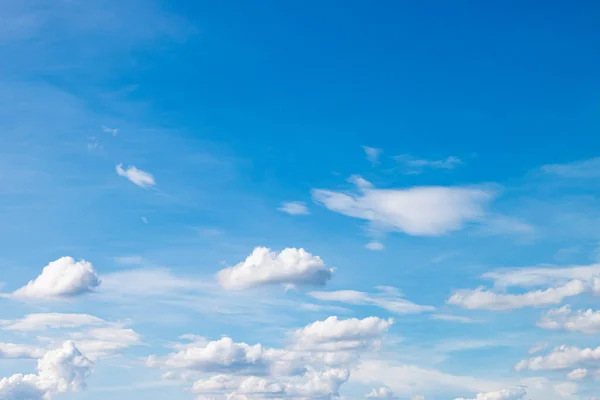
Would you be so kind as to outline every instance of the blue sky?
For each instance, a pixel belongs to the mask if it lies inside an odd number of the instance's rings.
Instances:
[[[360,399],[591,400],[600,393],[600,311],[596,307],[600,286],[600,153],[599,4],[589,1],[488,4],[469,2],[284,2],[116,0],[0,1],[0,242],[0,282],[0,398],[8,400],[106,399]]]

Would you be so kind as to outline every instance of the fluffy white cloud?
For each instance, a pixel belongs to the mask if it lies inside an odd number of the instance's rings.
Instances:
[[[153,176],[149,173],[142,170],[138,169],[134,166],[130,166],[126,169],[124,169],[122,164],[118,164],[116,167],[116,171],[118,175],[126,178],[136,185],[146,189],[155,185],[155,181]]]
[[[333,211],[352,217],[366,220],[371,222],[375,228],[383,230],[398,231],[417,236],[436,236],[460,229],[467,223],[479,220],[485,215],[484,205],[494,196],[491,192],[483,189],[460,187],[418,187],[407,189],[377,189],[361,183],[358,194],[319,189],[313,189],[313,199]]]
[[[380,251],[385,249],[385,247],[381,242],[375,241],[371,241],[365,245],[365,248],[375,251]]]
[[[536,307],[560,304],[565,298],[582,294],[590,288],[585,282],[578,280],[573,280],[559,287],[527,292],[520,294],[512,294],[496,293],[482,288],[478,288],[474,290],[460,290],[455,292],[447,301],[448,304],[457,305],[469,309],[506,310],[528,307]]]
[[[514,368],[518,371],[527,369],[532,370],[555,370],[568,369],[574,366],[584,364],[591,363],[600,364],[600,347],[592,348],[582,348],[571,346],[559,346],[551,351],[550,353],[544,356],[540,356],[520,361]]]
[[[571,380],[581,380],[587,377],[588,373],[588,370],[584,368],[580,368],[572,371],[568,374],[567,373],[567,378]]]
[[[428,168],[433,169],[442,169],[449,170],[463,164],[463,163],[458,157],[452,156],[437,160],[420,159],[407,155],[394,156],[395,161],[403,167],[402,170],[405,174],[419,174]]]
[[[379,388],[373,388],[370,392],[365,395],[365,398],[372,399],[394,399],[395,397],[393,393],[389,388],[385,387],[381,387]]]
[[[43,313],[36,313],[27,315],[21,319],[15,320],[0,321],[0,325],[3,325],[2,329],[6,330],[21,331],[41,331],[49,329],[72,328],[91,325],[101,325],[106,323],[102,319],[86,314]]]
[[[477,394],[472,400],[519,400],[523,399],[528,394],[524,388],[514,388],[512,389],[505,389],[498,391]],[[471,400],[469,399],[459,398],[455,400]]]
[[[67,298],[76,296],[91,292],[100,285],[101,281],[95,270],[90,262],[84,260],[76,261],[71,257],[62,257],[57,260],[50,263],[45,267],[42,272],[36,279],[31,281],[25,286],[15,291],[11,296],[16,298],[31,299],[53,299]]]
[[[399,291],[392,287],[378,287],[380,293],[370,294],[363,292],[351,290],[345,290],[326,292],[319,292],[315,291],[308,294],[312,297],[324,301],[333,301],[356,305],[369,305],[376,306],[397,314],[412,314],[436,310],[431,306],[425,306],[416,304],[404,299]]]
[[[292,215],[305,215],[309,214],[309,210],[304,202],[296,201],[291,202],[283,202],[278,210],[286,213]]]
[[[538,321],[537,325],[542,328],[547,329],[560,329],[585,333],[588,334],[594,334],[600,332],[600,311],[594,311],[590,309],[573,312],[570,306],[567,305],[560,308],[551,310],[544,314],[542,318]]]
[[[4,400],[50,400],[54,394],[80,390],[85,388],[85,379],[90,374],[93,363],[79,352],[74,343],[69,341],[64,343],[62,347],[47,352],[38,362],[37,369],[39,373],[26,375],[17,374],[0,380],[0,397]]]
[[[320,257],[314,256],[303,249],[287,248],[277,254],[269,249],[262,247],[256,247],[246,260],[234,266],[221,270],[218,275],[219,282],[225,289],[243,289],[272,284],[313,285],[323,286],[331,279],[333,270],[327,267]]]

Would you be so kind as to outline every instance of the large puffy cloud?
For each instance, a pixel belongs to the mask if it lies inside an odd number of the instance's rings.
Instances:
[[[542,318],[538,321],[537,325],[542,328],[547,329],[559,329],[584,333],[589,334],[594,334],[600,332],[600,311],[595,311],[590,309],[573,312],[570,306],[567,305],[560,308],[551,310],[544,314]]]
[[[533,291],[517,294],[496,293],[482,288],[478,288],[474,290],[461,290],[457,291],[448,299],[447,303],[470,309],[507,310],[528,307],[536,307],[560,304],[565,298],[582,294],[589,290],[589,286],[585,282],[578,280],[573,280],[559,287]]]
[[[101,281],[95,270],[90,262],[84,260],[76,261],[71,257],[62,257],[57,260],[50,263],[44,267],[42,272],[36,279],[31,281],[25,286],[17,290],[10,296],[15,298],[30,299],[57,299],[74,297],[80,295],[91,292],[100,285]]]
[[[313,285],[322,286],[332,277],[332,269],[328,268],[320,257],[314,256],[303,249],[287,248],[279,253],[274,252],[264,247],[256,247],[246,260],[234,266],[221,270],[218,275],[219,281],[225,289],[242,289],[271,284]]]
[[[47,352],[38,362],[37,369],[39,373],[26,375],[17,374],[0,380],[0,398],[4,400],[50,400],[54,394],[80,390],[86,387],[85,380],[90,373],[93,363],[80,353],[73,342],[69,341],[64,343],[62,347]]]
[[[524,388],[514,388],[510,389],[505,389],[498,391],[477,394],[475,398],[470,399],[459,398],[455,400],[519,400],[524,399],[527,393]]]
[[[347,193],[321,189],[313,189],[313,199],[333,211],[348,216],[369,221],[376,227],[383,230],[398,231],[417,236],[436,236],[460,229],[467,223],[480,220],[485,214],[485,205],[492,199],[493,195],[491,191],[483,189],[463,187],[418,187],[406,189],[377,189],[360,177],[353,177],[352,181],[358,186],[360,193]]]
[[[336,316],[324,320],[315,322],[291,332],[289,345],[282,348],[266,348],[259,344],[236,343],[229,336],[213,341],[187,334],[183,338],[192,342],[173,346],[177,351],[162,358],[152,356],[147,360],[150,367],[159,367],[168,371],[165,376],[173,378],[196,379],[192,389],[198,395],[233,398],[261,399],[267,397],[307,399],[331,399],[338,396],[339,389],[349,378],[349,365],[366,349],[381,338],[393,321],[374,318],[338,320]]]
[[[399,291],[392,287],[379,287],[379,293],[374,294],[370,294],[363,292],[351,290],[345,290],[325,292],[310,292],[309,295],[314,298],[325,301],[335,301],[355,305],[371,305],[379,307],[396,314],[413,314],[436,310],[431,306],[425,306],[416,304],[404,299]]]
[[[124,169],[122,164],[118,164],[115,169],[118,175],[126,178],[134,184],[143,188],[148,188],[155,185],[155,181],[153,176],[149,173],[139,169],[134,166],[130,166],[126,169]]]
[[[528,359],[522,360],[514,367],[518,371],[527,369],[532,370],[558,370],[569,369],[575,366],[583,364],[593,364],[600,365],[600,346],[595,348],[581,348],[573,346],[559,346],[546,355],[535,357]]]

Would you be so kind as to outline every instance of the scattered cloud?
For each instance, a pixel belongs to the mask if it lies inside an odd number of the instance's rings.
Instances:
[[[521,360],[515,367],[516,371],[527,370],[561,370],[568,369],[583,364],[600,362],[600,347],[592,348],[581,348],[573,346],[567,346],[563,345],[555,348],[548,354],[544,356],[539,356],[529,359]]]
[[[370,399],[395,399],[395,397],[393,393],[389,388],[385,387],[381,387],[379,388],[373,388],[370,392],[365,395],[365,398]]]
[[[550,310],[544,314],[537,324],[540,327],[545,329],[564,330],[575,332],[579,332],[587,334],[595,334],[600,332],[600,311],[595,311],[590,309],[573,312],[568,304],[567,305],[557,309]]]
[[[419,174],[423,172],[427,169],[437,169],[448,170],[453,169],[458,166],[464,164],[462,160],[454,156],[450,156],[443,159],[435,160],[419,159],[409,155],[399,155],[394,157],[394,159],[401,167],[402,172],[406,174]]]
[[[72,341],[67,341],[59,348],[49,351],[37,362],[37,374],[30,374],[26,375],[16,374],[0,380],[0,398],[8,400],[50,400],[54,394],[81,390],[86,387],[85,380],[91,372],[94,363],[81,354]]]
[[[457,305],[469,309],[504,310],[508,310],[529,307],[537,307],[560,304],[565,298],[579,295],[584,293],[589,290],[587,285],[583,281],[577,280],[573,280],[559,287],[527,292],[520,294],[512,294],[496,293],[481,287],[474,290],[458,290],[447,300],[447,304]]]
[[[108,133],[114,136],[118,136],[117,135],[119,131],[117,128],[111,128],[104,126],[102,126],[102,131],[106,133]]]
[[[8,343],[0,343],[0,359],[36,359],[41,358],[45,354],[45,350],[41,348],[33,346],[27,345]]]
[[[594,276],[600,275],[600,264],[590,264],[592,265],[563,267],[555,266],[525,267],[513,268],[508,268],[487,273],[481,276],[485,279],[493,280],[496,287],[504,288],[512,286],[519,287],[532,287],[548,285],[560,285],[572,280],[579,280],[589,282],[593,280]]]
[[[527,394],[526,390],[523,388],[514,388],[512,389],[505,389],[498,391],[477,394],[475,398],[472,399],[458,398],[454,400],[520,400],[524,399]]]
[[[118,164],[116,167],[116,171],[118,175],[126,178],[136,185],[146,189],[155,185],[155,181],[153,176],[149,173],[136,168],[135,166],[130,166],[126,168],[128,169],[123,169],[123,164]]]
[[[381,242],[375,241],[371,241],[365,245],[365,249],[366,248],[373,251],[380,251],[385,249],[385,247]]]
[[[322,259],[307,252],[303,249],[287,248],[278,253],[264,247],[257,247],[244,261],[220,271],[218,277],[220,284],[225,288],[230,290],[239,289],[244,289],[273,284],[310,285],[323,286],[331,279],[333,270],[327,267]]]
[[[544,342],[542,343],[538,343],[533,346],[528,350],[528,354],[534,354],[542,351],[546,349],[549,345],[549,344]]]
[[[481,321],[467,317],[448,314],[434,314],[430,317],[435,320],[463,323],[470,324],[476,323],[480,323]]]
[[[306,215],[310,214],[309,210],[304,202],[296,201],[291,202],[283,202],[278,210],[286,213],[292,215]]]
[[[436,307],[419,305],[406,300],[396,288],[390,287],[378,287],[379,292],[374,294],[351,290],[344,290],[325,292],[314,291],[309,293],[309,296],[324,301],[334,301],[354,305],[367,305],[376,306],[396,314],[413,314],[435,310]]]
[[[24,299],[59,299],[70,298],[88,293],[94,291],[102,282],[90,262],[84,260],[76,261],[71,257],[63,257],[48,264],[37,278],[31,281],[25,286],[8,295],[13,298]]]
[[[493,193],[489,190],[464,187],[417,187],[406,189],[377,189],[365,183],[369,183],[363,179],[358,185],[359,193],[347,193],[321,189],[313,189],[313,197],[315,201],[322,204],[330,210],[344,215],[369,221],[375,229],[387,231],[400,231],[410,235],[419,236],[437,236],[461,229],[468,223],[480,221],[485,216],[485,206],[493,197]],[[353,181],[358,182],[360,177],[355,177]]]
[[[382,149],[365,146],[363,146],[363,149],[366,155],[367,160],[373,165],[375,165],[379,164],[379,158],[382,152]]]
[[[540,169],[544,173],[570,179],[593,179],[600,178],[600,157],[561,164],[550,164],[542,166]]]
[[[588,375],[588,370],[584,368],[580,368],[574,370],[567,374],[567,378],[570,380],[580,380],[585,379]]]
[[[36,313],[27,315],[21,319],[0,321],[1,329],[6,330],[23,332],[34,331],[42,331],[50,329],[71,328],[94,325],[102,325],[106,323],[102,319],[86,314],[43,313]]]

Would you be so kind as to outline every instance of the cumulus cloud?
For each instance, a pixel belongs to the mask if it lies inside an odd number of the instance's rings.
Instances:
[[[126,178],[136,185],[146,189],[155,185],[155,181],[153,175],[149,173],[142,170],[138,169],[134,166],[130,166],[125,169],[123,168],[123,164],[118,164],[115,169],[118,175]]]
[[[286,213],[292,215],[305,215],[309,214],[309,210],[304,202],[296,201],[291,202],[283,202],[278,210]]]
[[[370,392],[365,395],[365,398],[370,399],[395,399],[395,397],[393,393],[389,388],[385,387],[381,387],[379,388],[373,388]]]
[[[351,290],[343,290],[326,292],[316,291],[308,293],[312,297],[324,301],[334,301],[354,305],[367,305],[376,306],[397,314],[413,314],[436,310],[431,306],[425,306],[416,304],[409,301],[402,297],[401,293],[396,288],[390,287],[378,287],[379,292],[374,294],[370,294],[363,292]]]
[[[573,346],[566,346],[562,345],[552,350],[549,354],[528,359],[522,360],[514,367],[518,371],[529,369],[530,370],[559,370],[568,369],[578,365],[590,363],[600,363],[600,346],[595,348],[581,348]]]
[[[38,373],[26,375],[18,374],[0,380],[0,397],[4,400],[50,400],[54,394],[81,390],[85,388],[85,380],[90,373],[93,363],[79,352],[74,343],[70,341],[64,343],[62,347],[47,352],[38,362],[37,367]]]
[[[362,146],[365,153],[367,159],[370,163],[374,165],[379,164],[379,156],[381,155],[382,151],[381,149],[366,146]]]
[[[339,397],[339,387],[349,379],[349,364],[358,358],[361,352],[372,347],[373,343],[379,340],[392,322],[373,317],[362,319],[339,320],[335,316],[322,321],[317,321],[290,333],[290,345],[282,348],[268,348],[258,344],[237,343],[227,336],[213,342],[193,335],[184,335],[190,342],[173,346],[177,351],[161,358],[152,356],[148,359],[147,365],[168,370],[164,377],[180,377],[186,379],[196,379],[192,389],[194,393],[204,396],[225,396],[229,399],[262,399],[266,397],[308,399],[331,399]]]
[[[540,328],[557,330],[559,329],[590,334],[600,333],[600,311],[595,311],[590,309],[573,312],[568,304],[567,305],[557,309],[550,310],[544,314],[537,324]]]
[[[95,270],[90,262],[84,260],[76,261],[71,257],[63,257],[48,264],[37,278],[31,281],[25,286],[12,293],[11,297],[26,299],[53,299],[68,298],[77,296],[91,292],[100,285],[101,281]]]
[[[528,394],[524,388],[514,388],[512,389],[505,389],[498,391],[477,394],[475,398],[470,399],[460,398],[454,400],[519,400],[523,399]]]
[[[391,231],[397,231],[416,236],[437,236],[461,229],[468,223],[479,221],[485,214],[485,205],[493,198],[493,193],[487,190],[474,188],[460,187],[417,187],[406,189],[378,189],[373,187],[361,178],[363,183],[358,185],[359,193],[347,193],[321,189],[313,189],[313,197],[315,201],[322,204],[330,210],[344,215],[369,221],[376,229]]]
[[[310,285],[323,286],[332,278],[333,269],[327,267],[322,259],[307,252],[303,249],[287,248],[278,253],[264,247],[257,247],[244,261],[220,271],[218,277],[220,284],[226,289],[232,290],[249,288],[272,284]]]
[[[449,170],[463,164],[462,160],[454,156],[450,156],[443,159],[434,160],[420,159],[407,155],[400,155],[393,158],[398,164],[402,166],[402,172],[406,174],[417,174],[421,173],[426,169],[438,169]]]
[[[514,294],[496,293],[480,287],[474,290],[457,290],[447,301],[448,304],[457,305],[469,309],[508,310],[529,307],[537,307],[560,304],[565,298],[579,295],[586,292],[589,288],[583,281],[577,280],[573,280],[559,287],[527,292],[519,294]]]
[[[584,368],[580,368],[572,371],[568,374],[567,373],[567,378],[571,380],[581,380],[587,377],[588,375],[588,370]]]

